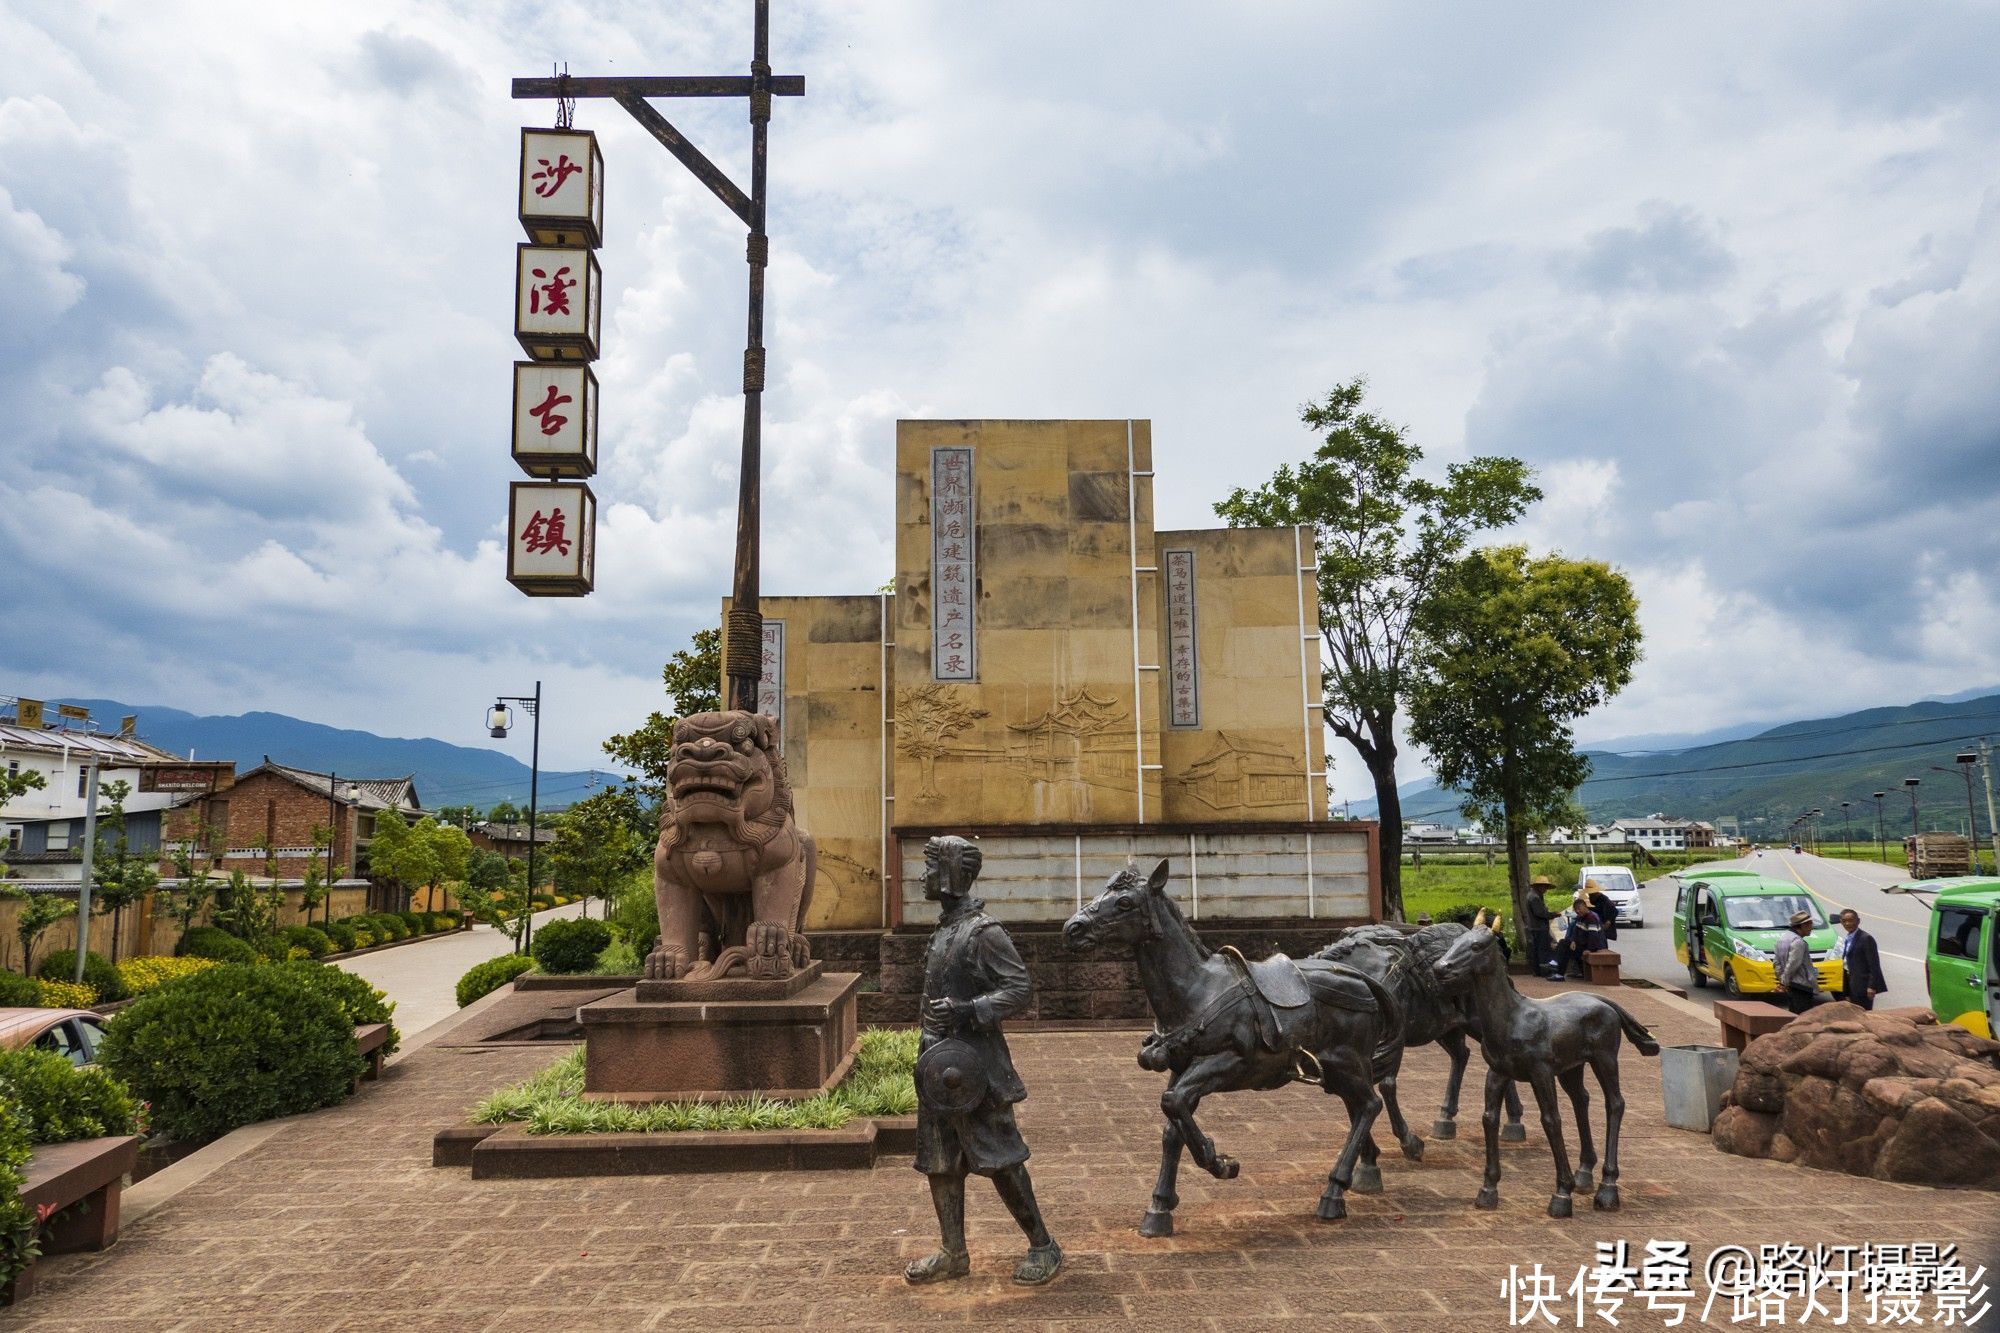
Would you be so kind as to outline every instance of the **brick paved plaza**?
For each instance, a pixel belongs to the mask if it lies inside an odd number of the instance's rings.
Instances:
[[[2000,1205],[1992,1196],[1884,1184],[1722,1156],[1703,1137],[1663,1127],[1657,1062],[1625,1052],[1628,1099],[1623,1213],[1554,1222],[1543,1215],[1552,1175],[1538,1126],[1526,1145],[1509,1145],[1500,1211],[1476,1213],[1476,1110],[1460,1119],[1467,1138],[1431,1145],[1421,1165],[1385,1156],[1386,1193],[1352,1197],[1347,1221],[1323,1225],[1310,1216],[1340,1131],[1336,1104],[1307,1089],[1218,1097],[1203,1107],[1202,1122],[1245,1167],[1233,1183],[1184,1170],[1178,1236],[1147,1242],[1134,1233],[1157,1165],[1159,1078],[1134,1066],[1137,1033],[1019,1033],[1012,1044],[1032,1094],[1021,1115],[1047,1217],[1069,1255],[1069,1270],[1048,1289],[1020,1290],[1007,1281],[1021,1242],[990,1190],[972,1182],[972,1279],[916,1292],[900,1280],[901,1265],[931,1247],[934,1228],[922,1180],[900,1163],[861,1172],[485,1183],[429,1165],[430,1137],[479,1094],[535,1069],[564,1049],[502,1050],[423,1045],[347,1105],[291,1121],[130,1224],[114,1251],[48,1261],[41,1291],[4,1322],[21,1330],[603,1330],[775,1326],[882,1328],[934,1323],[1031,1328],[1129,1322],[1152,1327],[1231,1329],[1310,1319],[1325,1327],[1427,1333],[1505,1327],[1500,1281],[1509,1262],[1543,1262],[1566,1283],[1600,1238],[1689,1240],[1698,1259],[1719,1243],[1977,1242],[2000,1232]],[[1710,1024],[1667,997],[1627,988],[1619,997],[1666,1042],[1714,1041]],[[1443,1057],[1431,1048],[1412,1054],[1403,1086],[1414,1123],[1427,1127],[1441,1091]],[[1659,1328],[1664,1321],[1627,1309],[1621,1328]]]

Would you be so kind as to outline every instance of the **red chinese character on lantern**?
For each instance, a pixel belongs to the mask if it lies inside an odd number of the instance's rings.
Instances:
[[[569,291],[577,285],[577,279],[565,277],[571,270],[566,264],[550,275],[540,268],[531,269],[532,276],[545,280],[530,288],[530,312],[553,315],[571,313]]]
[[[546,199],[560,190],[570,176],[583,170],[581,164],[575,163],[565,154],[559,154],[553,163],[547,158],[536,159],[542,169],[531,175],[531,180],[543,183],[535,185],[535,195]]]
[[[540,554],[552,551],[565,556],[569,554],[571,543],[566,534],[566,515],[559,509],[546,514],[537,509],[522,533],[525,550],[530,554]]]
[[[543,401],[530,409],[530,415],[541,419],[540,430],[544,436],[554,436],[567,424],[568,418],[555,410],[560,405],[570,403],[572,399],[571,395],[560,394],[556,385],[546,385],[546,395]]]

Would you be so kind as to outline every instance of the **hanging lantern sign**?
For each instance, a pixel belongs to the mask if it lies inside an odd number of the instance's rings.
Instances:
[[[516,338],[530,357],[540,361],[588,362],[597,358],[601,320],[601,277],[594,253],[585,248],[523,245],[517,246]]]
[[[598,383],[587,365],[576,363],[561,364],[526,361],[514,363],[513,458],[528,475],[546,478],[587,478],[596,472]]]
[[[519,216],[528,238],[536,244],[595,248],[602,243],[603,161],[593,132],[564,129],[522,128]]]
[[[508,581],[529,596],[582,596],[592,591],[594,579],[594,532],[596,501],[588,485],[570,482],[515,482],[510,485]]]

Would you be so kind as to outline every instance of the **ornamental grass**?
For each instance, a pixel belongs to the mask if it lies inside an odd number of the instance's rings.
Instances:
[[[860,1034],[855,1063],[847,1078],[830,1090],[805,1100],[778,1100],[757,1096],[729,1101],[630,1103],[583,1100],[584,1052],[580,1047],[523,1082],[492,1094],[471,1109],[473,1123],[501,1125],[519,1123],[532,1135],[643,1132],[839,1129],[857,1117],[910,1115],[917,1109],[913,1075],[919,1034],[914,1030],[871,1029]]]

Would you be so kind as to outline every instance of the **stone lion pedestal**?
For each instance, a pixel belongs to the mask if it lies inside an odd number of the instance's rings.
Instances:
[[[858,973],[830,973],[817,960],[782,980],[725,979],[641,982],[637,987],[578,1008],[586,1046],[584,1095],[586,1099],[617,1101],[724,1100],[759,1094],[778,1099],[804,1099],[831,1088],[850,1072],[858,1037],[857,1000],[861,978]]]

